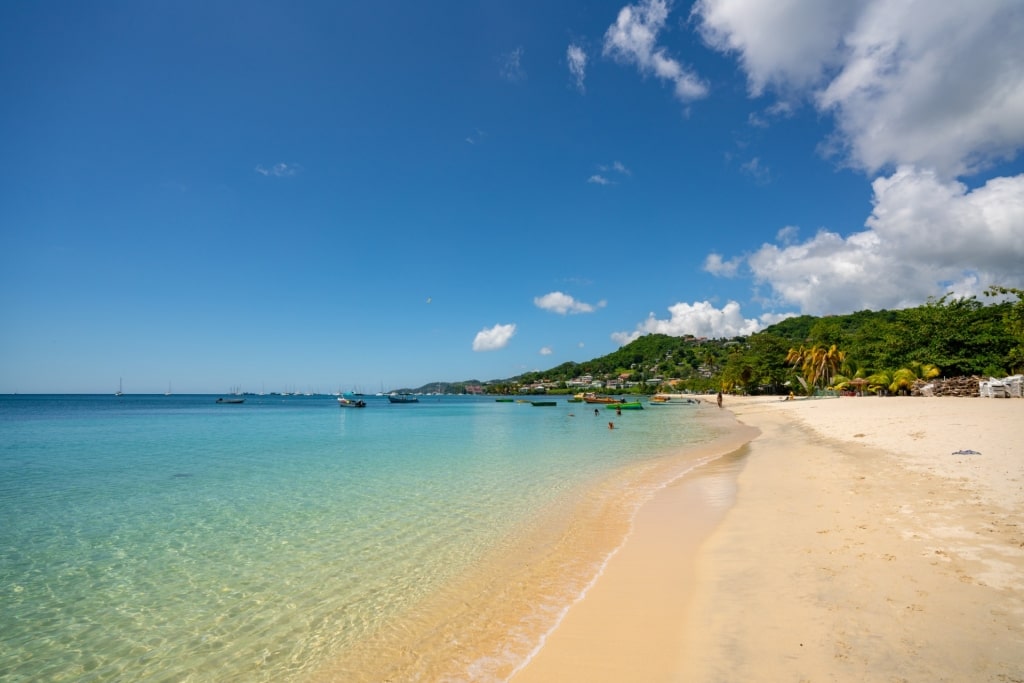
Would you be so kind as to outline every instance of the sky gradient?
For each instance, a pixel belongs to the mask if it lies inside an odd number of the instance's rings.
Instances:
[[[787,316],[915,306],[943,294],[980,295],[989,284],[1024,287],[1024,37],[1024,5],[1017,0],[882,2],[717,0],[652,2],[487,3],[71,2],[4,3],[0,8],[0,173],[0,392],[113,392],[122,380],[125,392],[376,391],[437,381],[490,380],[600,356],[647,332],[721,337],[749,334]]]

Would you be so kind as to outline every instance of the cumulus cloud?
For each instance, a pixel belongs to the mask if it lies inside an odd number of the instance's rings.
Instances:
[[[268,168],[261,165],[257,165],[254,170],[259,174],[264,176],[287,177],[296,176],[302,169],[301,165],[294,163],[278,163]]]
[[[496,324],[495,326],[483,329],[477,333],[473,343],[473,351],[490,351],[502,349],[507,345],[516,331],[516,324]]]
[[[754,253],[725,262],[720,255],[709,255],[704,268],[717,275],[732,275],[744,263],[757,283],[769,286],[773,304],[796,307],[803,313],[818,315],[849,312],[855,310],[897,308],[918,305],[925,299],[951,292],[958,296],[978,295],[990,284],[1024,287],[1024,176],[996,178],[973,190],[958,181],[943,180],[938,174],[901,166],[894,175],[873,181],[873,210],[864,230],[845,237],[826,229],[803,241],[798,241],[791,225],[779,232],[780,244],[765,244]],[[735,264],[730,271],[723,263]]]
[[[974,172],[1013,156],[1024,141],[1024,50],[1024,8],[1018,0],[955,0],[939,3],[923,0],[894,3],[887,0],[794,0],[772,3],[755,0],[698,0],[691,13],[707,46],[737,56],[746,76],[752,97],[771,91],[785,101],[795,97],[810,100],[820,111],[834,114],[838,131],[827,147],[842,153],[850,164],[872,173],[908,164],[933,169],[946,178]]]
[[[641,0],[639,4],[626,6],[620,10],[616,22],[607,29],[604,39],[603,54],[624,63],[635,65],[642,74],[650,74],[673,84],[675,96],[683,102],[687,102],[705,97],[708,93],[708,87],[696,73],[668,55],[664,47],[657,45],[658,35],[664,28],[668,17],[668,6],[666,0]]]
[[[671,317],[665,319],[658,319],[653,312],[631,332],[616,332],[611,335],[614,342],[624,345],[644,335],[655,333],[676,336],[693,335],[699,337],[723,338],[750,335],[768,325],[785,318],[788,314],[776,315],[770,314],[759,319],[747,318],[742,317],[740,304],[734,301],[730,301],[720,309],[708,301],[690,303],[679,302],[667,308]]]
[[[613,181],[602,175],[598,174],[594,174],[588,178],[587,182],[591,184],[606,185],[613,184]]]
[[[704,265],[704,270],[712,274],[723,277],[732,277],[736,275],[743,261],[741,257],[736,257],[725,261],[720,254],[712,253],[706,257]]]
[[[534,297],[534,304],[538,307],[545,310],[564,315],[569,314],[590,313],[606,306],[606,301],[602,300],[595,304],[590,304],[577,300],[572,296],[559,291],[555,291],[539,297]]]
[[[550,347],[544,346],[546,347],[542,347],[539,351],[539,354],[545,356],[552,355],[553,351]]]
[[[587,55],[583,48],[574,44],[569,44],[566,55],[570,73],[574,80],[576,87],[581,93],[585,91],[585,80],[587,59]]]
[[[781,90],[813,86],[819,83],[827,70],[835,66],[840,60],[839,47],[841,38],[852,22],[857,7],[863,4],[841,0],[796,0],[768,3],[757,0],[698,0],[693,7],[691,15],[698,19],[698,28],[705,42],[719,51],[737,54],[747,77],[750,94],[760,96],[769,85]]]

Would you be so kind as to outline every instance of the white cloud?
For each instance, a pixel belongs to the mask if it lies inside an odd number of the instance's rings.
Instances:
[[[585,91],[585,81],[587,58],[586,52],[580,46],[573,44],[569,44],[566,55],[569,69],[577,88],[581,93]]]
[[[668,15],[668,6],[665,0],[642,0],[638,4],[626,6],[620,10],[616,22],[607,29],[604,39],[603,54],[611,56],[621,62],[635,65],[642,74],[652,74],[661,79],[672,83],[676,97],[685,102],[705,97],[708,93],[708,87],[697,74],[668,55],[665,48],[657,45],[658,35],[665,26]]]
[[[486,328],[477,333],[473,343],[473,351],[489,351],[502,349],[507,345],[516,331],[516,324],[497,324],[490,328]]]
[[[793,0],[771,3],[760,0],[698,0],[692,11],[706,44],[718,50],[737,54],[753,97],[770,90],[784,101],[796,96],[811,100],[821,111],[834,113],[838,129],[830,146],[845,153],[849,163],[870,172],[910,164],[933,169],[946,178],[976,171],[1015,154],[1024,141],[1024,21],[1024,9],[1018,0],[908,0],[897,3],[886,0]]]
[[[754,157],[741,165],[740,170],[752,177],[757,185],[764,185],[770,183],[772,179],[771,169],[763,165],[759,157]]]
[[[534,304],[539,308],[564,315],[567,314],[590,313],[606,306],[606,301],[603,300],[594,305],[583,302],[577,300],[572,296],[559,291],[555,291],[539,297],[534,297]]]
[[[957,296],[978,295],[990,284],[1024,287],[1024,175],[993,179],[973,191],[957,181],[944,181],[935,173],[903,167],[891,176],[874,180],[874,210],[866,222],[868,229],[845,237],[825,229],[799,243],[792,225],[779,232],[780,244],[766,244],[751,255],[726,262],[737,266],[730,270],[722,266],[722,256],[710,254],[705,267],[710,273],[732,275],[744,261],[756,283],[770,286],[772,300],[780,306],[795,306],[803,313],[820,315],[866,309],[889,309],[918,305],[929,297],[952,292]]]
[[[705,271],[718,276],[725,277],[732,277],[736,275],[739,267],[743,261],[742,257],[736,257],[727,261],[723,259],[721,255],[716,253],[712,253],[707,256],[703,267]]]
[[[521,63],[524,52],[523,46],[518,46],[512,51],[501,56],[500,61],[500,73],[503,79],[513,83],[520,82],[526,80],[526,73]]]
[[[553,351],[550,347],[542,347],[539,351],[540,355],[546,356],[551,355],[552,355]]]
[[[302,166],[295,163],[278,163],[268,168],[261,165],[257,165],[254,170],[259,174],[264,176],[287,177],[294,176],[302,170]]]
[[[799,228],[796,226],[788,225],[777,231],[776,240],[783,244],[790,244],[796,241],[799,235]]]
[[[604,185],[614,185],[618,182],[608,177],[608,175],[613,173],[622,176],[631,176],[633,172],[620,161],[615,161],[610,164],[599,164],[597,167],[598,173],[589,177],[587,181],[588,183]]]
[[[789,0],[785,2],[764,2],[760,0],[697,0],[691,14],[699,20],[699,30],[705,42],[718,51],[736,53],[746,73],[751,94],[758,97],[769,85],[782,90],[808,87],[819,83],[825,72],[839,61],[838,47],[857,7],[863,4],[846,0]]]
[[[673,336],[693,335],[699,337],[721,338],[750,335],[768,325],[789,316],[769,314],[760,320],[743,318],[739,304],[731,300],[720,310],[708,301],[690,304],[681,302],[667,308],[671,316],[667,319],[658,319],[653,312],[632,332],[616,332],[611,335],[614,342],[624,345],[646,334],[658,333]]]

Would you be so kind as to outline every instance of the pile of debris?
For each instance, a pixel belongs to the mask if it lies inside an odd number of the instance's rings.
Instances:
[[[978,376],[963,376],[958,377],[928,380],[930,381],[917,380],[912,387],[911,392],[913,396],[942,396],[975,397],[980,396],[980,383],[986,379]]]
[[[979,389],[981,397],[996,398],[1009,398],[1013,397],[1018,398],[1022,398],[1022,383],[1024,383],[1024,376],[1020,375],[1015,375],[999,379],[993,378],[979,383]]]
[[[947,396],[1001,398],[1022,397],[1022,387],[1024,379],[1020,374],[1000,379],[975,376],[932,380],[928,381],[918,380],[914,383],[911,392],[913,396]]]

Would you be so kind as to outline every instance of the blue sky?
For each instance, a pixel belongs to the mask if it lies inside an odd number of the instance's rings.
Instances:
[[[0,392],[111,392],[122,377],[126,392],[189,392],[387,389],[441,380],[494,379],[601,356],[647,331],[719,337],[748,334],[787,316],[913,306],[941,294],[978,295],[990,284],[1024,287],[1024,51],[1024,6],[1016,0],[945,2],[703,0],[695,3],[647,1],[638,3],[35,2],[0,5],[0,292]]]

